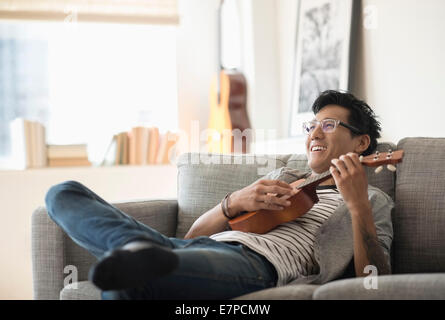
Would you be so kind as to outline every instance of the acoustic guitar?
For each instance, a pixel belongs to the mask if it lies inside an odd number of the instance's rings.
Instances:
[[[235,140],[236,136],[233,130],[240,129],[240,137],[244,130],[250,128],[250,122],[248,116],[246,107],[247,103],[247,84],[245,76],[239,71],[235,69],[227,69],[223,68],[221,58],[221,48],[222,44],[221,33],[221,8],[224,1],[220,1],[217,14],[218,20],[217,37],[218,41],[217,60],[217,73],[211,85],[210,96],[210,112],[208,128],[216,131],[217,135],[210,135],[207,140],[208,148],[208,152],[225,153],[232,153],[236,151],[247,153],[249,149],[249,144],[251,140],[251,136],[249,130],[245,132],[242,141]]]
[[[297,193],[291,196],[287,195],[282,196],[282,198],[291,201],[291,205],[281,210],[274,210],[262,209],[253,212],[249,212],[229,220],[229,225],[233,230],[263,234],[273,229],[279,225],[296,219],[300,217],[310,210],[319,200],[316,191],[316,187],[322,182],[330,178],[331,174],[329,170],[316,176],[305,179],[300,179],[290,184],[291,187],[295,188]],[[396,171],[394,164],[401,162],[403,157],[403,150],[394,151],[390,150],[385,153],[376,152],[375,154],[364,157],[361,157],[361,163],[366,166],[373,167],[377,167],[376,173],[378,173],[383,169],[382,165],[387,164],[389,170]]]

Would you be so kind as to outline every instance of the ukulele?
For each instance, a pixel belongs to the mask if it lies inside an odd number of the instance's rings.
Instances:
[[[218,63],[217,68],[217,73],[211,85],[210,96],[210,107],[211,105],[208,128],[214,130],[218,133],[217,136],[209,135],[207,142],[209,152],[224,153],[233,153],[235,150],[235,135],[231,133],[235,129],[239,129],[241,141],[236,143],[242,143],[241,148],[243,153],[247,153],[250,141],[250,133],[241,137],[241,133],[246,129],[250,129],[250,123],[246,109],[247,101],[247,84],[245,76],[240,72],[235,69],[223,69],[221,59],[221,7],[224,1],[221,0],[218,9],[218,32],[217,36],[218,42],[217,59]]]
[[[291,200],[291,205],[281,210],[277,210],[261,209],[257,211],[246,213],[229,220],[229,225],[233,230],[263,234],[273,229],[280,224],[294,220],[303,215],[313,207],[313,205],[319,201],[316,191],[316,187],[322,182],[330,178],[331,174],[329,170],[316,176],[305,179],[300,179],[291,183],[290,186],[296,189],[297,193],[291,196],[287,195],[282,196],[282,198]],[[374,171],[378,173],[383,169],[383,165],[387,164],[388,170],[393,171],[397,170],[394,164],[402,162],[403,150],[394,151],[390,150],[387,152],[376,152],[375,154],[364,157],[360,157],[362,165],[378,168]],[[277,194],[270,193],[272,196]]]

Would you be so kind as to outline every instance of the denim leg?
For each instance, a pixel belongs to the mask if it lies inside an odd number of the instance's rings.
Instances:
[[[152,280],[140,287],[132,289],[119,291],[102,291],[102,299],[179,299],[183,300],[190,299],[230,299],[251,292],[275,286],[277,279],[276,269],[266,259],[240,244],[218,242],[207,237],[199,237],[188,241],[185,245],[173,250],[179,257],[179,267],[169,275]]]
[[[108,203],[92,191],[77,181],[69,180],[51,187],[47,193],[45,198],[46,208],[51,219],[63,229],[73,241],[86,249],[98,258],[102,256],[105,252],[123,245],[130,241],[144,239],[168,247],[173,248],[178,241],[174,241],[151,228],[141,223],[124,213],[114,206]]]

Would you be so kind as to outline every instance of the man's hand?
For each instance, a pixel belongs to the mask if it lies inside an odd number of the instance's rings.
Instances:
[[[330,167],[330,171],[340,192],[342,195],[345,203],[350,210],[361,207],[368,204],[368,183],[366,173],[362,164],[361,163],[357,154],[351,152],[341,156],[337,159],[332,159],[331,162],[334,165]]]
[[[296,193],[289,184],[280,180],[270,180],[262,179],[264,180],[259,180],[244,188],[232,193],[229,200],[229,214],[234,217],[238,213],[242,211],[247,211],[249,212],[261,209],[277,210],[281,210],[290,205],[290,201],[281,198],[278,196],[287,195],[291,196]]]

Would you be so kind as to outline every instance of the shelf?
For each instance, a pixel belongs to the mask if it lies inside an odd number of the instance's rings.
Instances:
[[[158,164],[156,165],[124,165],[102,166],[84,166],[50,167],[32,168],[24,169],[0,168],[0,174],[6,172],[30,172],[53,171],[60,171],[81,170],[137,170],[149,168],[150,169],[154,169],[158,168],[160,169],[169,168],[173,168],[177,166],[170,164]]]

